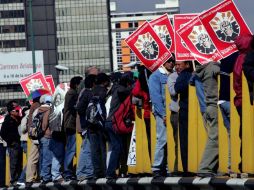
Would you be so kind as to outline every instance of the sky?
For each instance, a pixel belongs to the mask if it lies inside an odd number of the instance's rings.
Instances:
[[[163,0],[115,0],[117,3],[117,12],[125,12],[150,11],[154,11],[155,9],[155,4],[158,3],[162,3],[165,1]],[[208,9],[213,6],[222,1],[223,0],[179,0],[180,2],[180,12],[183,13],[192,13],[201,12]],[[254,33],[254,1],[252,0],[234,0],[234,1],[243,17],[246,22],[253,33]]]

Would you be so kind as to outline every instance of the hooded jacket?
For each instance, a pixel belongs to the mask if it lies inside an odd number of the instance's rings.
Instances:
[[[38,109],[38,113],[42,113],[41,112],[43,113],[42,126],[43,131],[45,131],[44,137],[49,138],[51,138],[52,134],[51,135],[51,131],[49,127],[49,119],[50,109],[51,109],[50,105],[46,104],[41,105]]]
[[[240,107],[242,104],[242,66],[244,62],[245,58],[247,54],[251,49],[250,44],[252,40],[252,35],[243,35],[236,38],[235,43],[239,51],[239,55],[236,61],[233,71],[233,87],[236,94],[235,98],[234,99],[234,103],[236,107]]]

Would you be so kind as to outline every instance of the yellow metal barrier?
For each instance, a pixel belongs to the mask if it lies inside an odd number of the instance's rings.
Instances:
[[[254,174],[254,127],[254,109],[250,102],[249,93],[247,82],[247,81],[244,75],[242,75],[242,125],[242,162],[243,172],[250,173]]]
[[[238,165],[240,161],[240,142],[239,136],[240,118],[239,117],[236,109],[234,105],[234,101],[235,93],[233,87],[233,76],[231,73],[230,80],[230,120],[231,144],[231,170],[236,173],[239,173]]]
[[[10,182],[10,163],[9,154],[7,150],[6,157],[6,168],[5,172],[6,170],[5,181],[6,185],[9,186]]]
[[[228,150],[228,133],[226,127],[225,128],[221,112],[219,106],[218,107],[218,130],[219,138],[218,136],[219,144],[219,171],[223,173],[228,173]],[[218,87],[220,87],[220,79],[219,77]],[[219,89],[218,91],[218,96],[219,94]]]

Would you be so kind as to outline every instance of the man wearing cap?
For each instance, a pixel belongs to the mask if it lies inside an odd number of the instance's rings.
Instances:
[[[8,112],[2,125],[1,132],[0,134],[4,141],[6,141],[10,159],[10,170],[11,178],[10,182],[12,186],[16,185],[16,183],[21,173],[22,169],[22,151],[21,147],[20,136],[18,130],[18,126],[20,125],[21,119],[21,108],[22,107],[18,106],[17,102],[13,100],[7,103],[7,110]]]

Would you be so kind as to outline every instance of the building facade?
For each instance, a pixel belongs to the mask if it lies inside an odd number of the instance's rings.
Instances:
[[[59,77],[60,81],[68,81],[75,75],[83,75],[89,66],[95,66],[104,72],[108,72],[112,70],[111,38],[110,34],[109,5],[108,0],[56,0],[55,5],[56,14],[57,32],[58,65],[68,66],[69,70],[60,73]]]
[[[113,70],[129,70],[123,67],[124,64],[128,64],[132,62],[139,62],[138,58],[135,55],[125,42],[125,39],[134,31],[146,21],[149,21],[158,17],[166,13],[169,15],[171,15],[179,13],[179,0],[165,0],[165,3],[161,4],[154,4],[154,10],[145,12],[143,11],[133,13],[133,12],[122,13],[117,10],[117,1],[112,0],[110,5],[111,9],[111,18],[112,40],[113,66]]]

